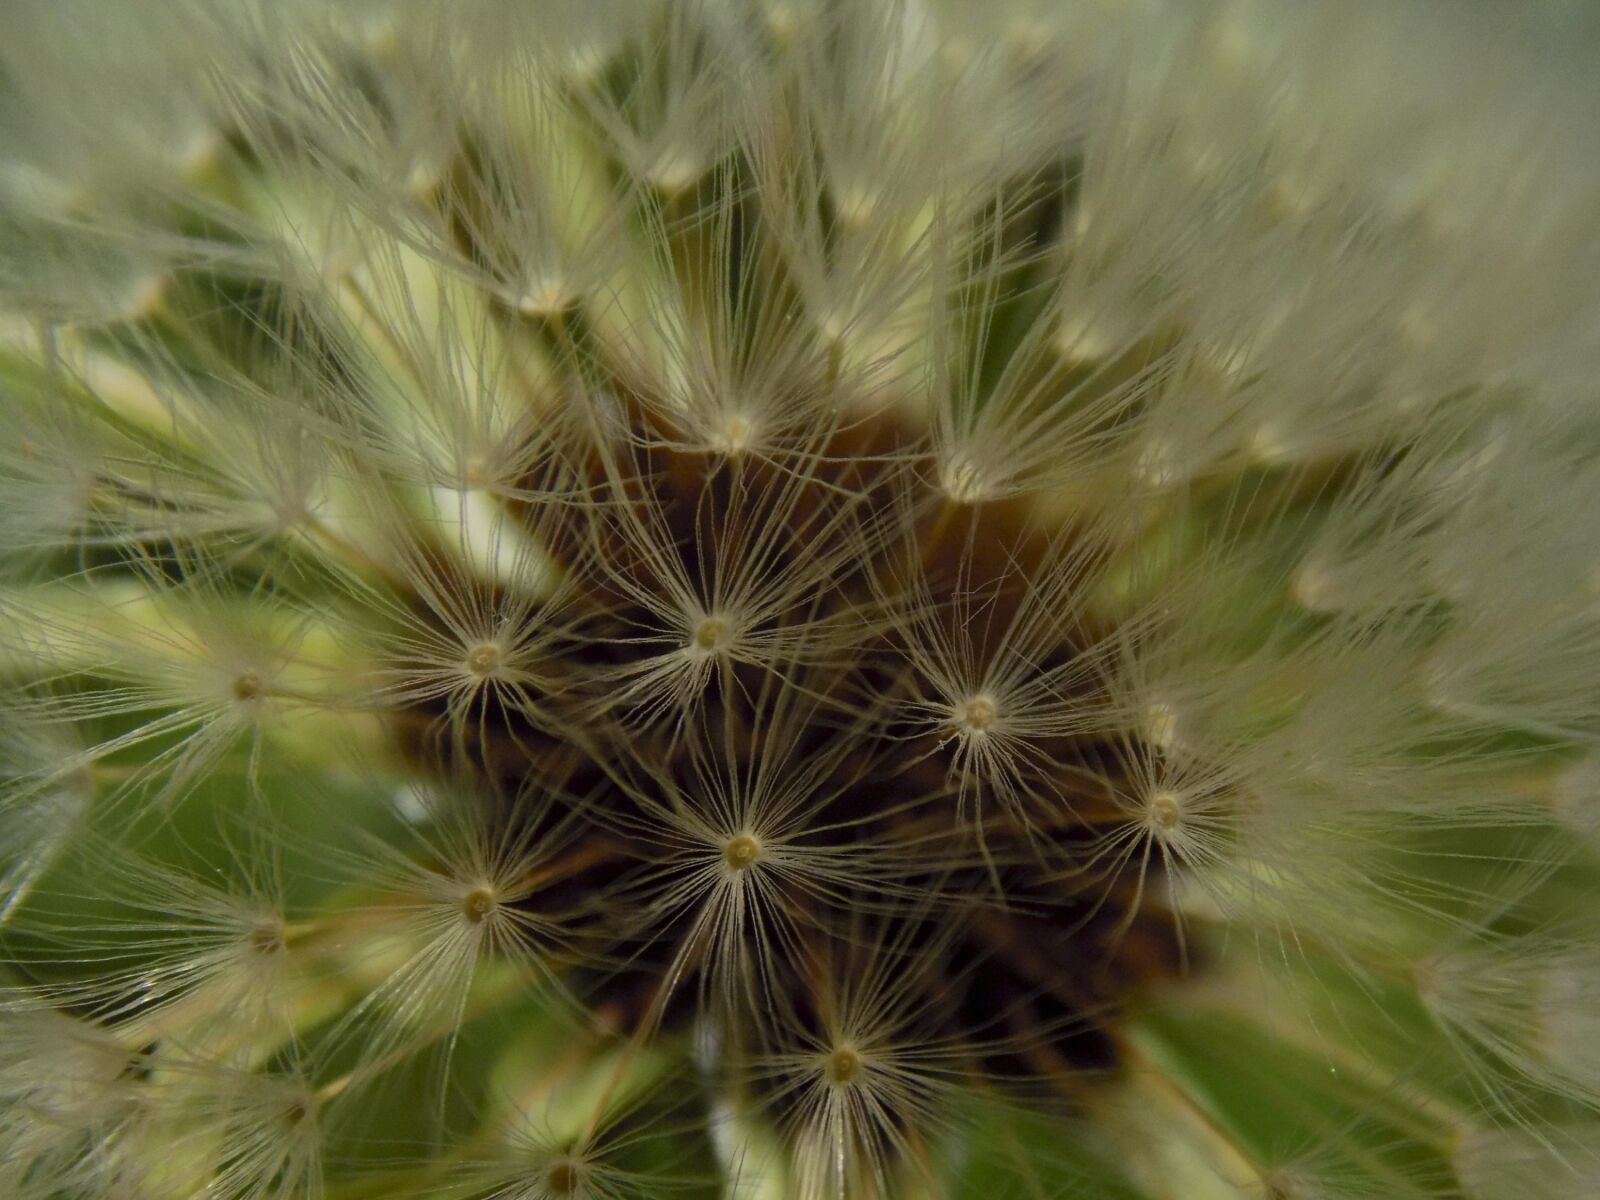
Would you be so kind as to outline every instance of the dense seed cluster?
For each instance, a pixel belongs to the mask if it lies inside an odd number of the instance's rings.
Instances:
[[[1102,650],[1114,633],[1094,627],[1085,598],[1109,548],[1073,528],[1032,521],[1017,503],[957,501],[934,485],[934,456],[885,412],[832,416],[841,399],[804,398],[816,428],[793,427],[794,444],[764,449],[694,445],[694,430],[670,423],[610,377],[598,384],[626,416],[611,440],[586,430],[539,453],[541,476],[517,482],[517,511],[554,555],[566,589],[560,613],[540,623],[548,650],[518,658],[516,690],[495,688],[488,644],[466,649],[470,694],[431,698],[392,714],[408,754],[494,811],[489,837],[517,837],[529,790],[556,792],[571,839],[562,857],[545,867],[562,891],[533,888],[518,902],[537,912],[580,899],[606,960],[628,960],[634,1019],[656,1023],[680,991],[696,991],[699,1011],[762,1043],[816,1008],[814,975],[863,909],[883,909],[875,936],[903,949],[930,1011],[921,1015],[978,1062],[1001,1055],[1031,1073],[1113,1060],[1113,1024],[1125,991],[1179,966],[1174,921],[1137,857],[1107,855],[1106,838],[1139,802],[1129,758],[1156,772],[1161,755],[1115,712]],[[458,572],[463,564],[445,549],[433,553],[441,593],[520,612],[537,598],[503,599],[503,585]],[[446,608],[412,590],[403,602],[440,642],[455,636]],[[962,933],[932,955],[901,924],[953,923]],[[1044,697],[1073,721],[1050,730],[1029,703]],[[1005,711],[988,689],[1001,669],[1012,701]],[[927,671],[927,644],[960,650]],[[570,352],[562,326],[535,330]]]

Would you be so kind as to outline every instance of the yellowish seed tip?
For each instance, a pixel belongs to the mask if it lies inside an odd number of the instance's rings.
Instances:
[[[791,4],[779,2],[770,6],[766,13],[766,20],[769,31],[773,37],[781,42],[793,36],[800,27],[800,17]]]
[[[157,276],[143,282],[132,290],[129,301],[128,315],[130,319],[149,319],[158,314],[168,287],[168,279],[164,276]]]
[[[964,457],[958,457],[945,464],[941,472],[940,488],[952,502],[963,505],[976,504],[990,497],[994,491],[985,475],[975,463]]]
[[[711,449],[729,457],[737,457],[751,446],[755,428],[753,423],[747,417],[737,414],[731,414],[725,419],[719,428],[715,430],[710,440]]]
[[[575,305],[577,299],[563,278],[552,276],[532,283],[517,297],[516,306],[520,314],[533,318],[549,318],[562,314]]]
[[[1293,573],[1290,583],[1290,594],[1297,603],[1311,612],[1336,612],[1339,606],[1339,597],[1337,583],[1332,570],[1320,562],[1308,561],[1301,564]]]
[[[698,156],[688,149],[670,147],[661,153],[645,172],[646,178],[661,192],[669,197],[681,194],[695,184],[704,173],[704,165]]]
[[[474,924],[481,924],[491,916],[500,905],[493,891],[487,887],[477,887],[468,892],[461,902],[462,912],[468,921]]]
[[[1162,749],[1171,749],[1176,743],[1178,735],[1178,714],[1171,704],[1157,701],[1147,705],[1142,724],[1143,736],[1153,745]]]
[[[723,855],[728,866],[734,870],[739,871],[749,868],[757,862],[763,852],[761,842],[753,834],[740,832],[728,840],[724,847]]]
[[[442,182],[442,171],[438,163],[430,161],[419,161],[413,165],[407,176],[407,189],[414,198],[424,200],[431,198]]]
[[[1161,789],[1152,793],[1147,803],[1148,821],[1158,833],[1169,833],[1176,829],[1182,819],[1182,801],[1179,794],[1169,789]]]
[[[958,709],[958,720],[965,729],[975,732],[987,731],[994,723],[998,716],[998,708],[993,698],[986,693],[980,693],[968,699]]]
[[[1109,319],[1089,312],[1074,312],[1062,317],[1055,341],[1056,352],[1068,363],[1087,364],[1113,357],[1125,340],[1114,333]]]
[[[835,206],[838,220],[848,228],[858,230],[866,226],[873,218],[882,203],[882,196],[868,184],[853,182],[842,182],[835,189]]]
[[[466,656],[466,667],[473,674],[481,678],[486,678],[496,673],[502,664],[503,658],[500,647],[493,643],[486,642],[473,647]]]
[[[247,670],[238,675],[234,680],[232,686],[232,692],[235,699],[241,702],[249,702],[260,698],[264,691],[264,683],[255,671]]]
[[[722,618],[711,616],[703,619],[695,626],[692,637],[694,646],[708,654],[725,648],[729,639],[729,624]]]
[[[853,1047],[842,1046],[835,1049],[826,1059],[824,1068],[828,1081],[837,1086],[846,1086],[856,1081],[862,1072],[863,1064],[861,1056]]]

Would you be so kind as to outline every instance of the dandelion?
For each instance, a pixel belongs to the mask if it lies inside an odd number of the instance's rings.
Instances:
[[[1587,516],[1599,495],[1600,230],[1590,16],[1567,4],[1505,14],[1390,4],[1045,0],[468,0],[444,10],[412,0],[144,1],[19,12],[0,53],[0,1192],[21,1197],[863,1198],[908,1196],[1478,1200],[1586,1196],[1599,1180],[1600,539]]]

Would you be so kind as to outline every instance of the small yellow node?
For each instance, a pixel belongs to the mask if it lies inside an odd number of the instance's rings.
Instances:
[[[1152,794],[1147,802],[1148,819],[1159,833],[1169,833],[1176,829],[1182,818],[1182,800],[1178,793],[1169,789],[1161,789]]]
[[[442,172],[437,162],[419,161],[414,163],[406,178],[406,186],[409,193],[417,199],[426,199],[436,191],[442,181]]]
[[[131,318],[151,318],[158,313],[167,290],[169,281],[165,276],[158,275],[144,282],[132,291],[130,301],[130,311],[126,314]]]
[[[1255,462],[1271,465],[1291,460],[1299,449],[1304,449],[1304,438],[1296,438],[1292,430],[1281,421],[1265,420],[1251,432],[1246,440],[1245,447]]]
[[[860,1054],[850,1046],[842,1046],[835,1049],[826,1059],[824,1069],[829,1082],[838,1086],[845,1086],[854,1082],[860,1077],[864,1065]]]
[[[781,2],[770,5],[767,11],[766,18],[768,29],[773,37],[781,42],[791,37],[799,30],[800,18],[792,4]]]
[[[1159,701],[1149,703],[1146,709],[1143,724],[1143,735],[1151,744],[1164,749],[1171,749],[1177,741],[1179,721],[1178,714],[1172,705]]]
[[[474,924],[481,924],[497,910],[499,903],[493,891],[487,887],[476,887],[467,893],[461,903],[461,911],[468,921]]]
[[[486,678],[496,673],[502,664],[503,658],[501,649],[496,643],[486,642],[474,646],[466,656],[466,667],[471,673],[481,678]]]
[[[720,427],[715,430],[709,440],[712,449],[729,457],[737,457],[749,448],[753,440],[755,430],[755,426],[747,417],[737,414],[731,414],[725,418]]]
[[[247,670],[238,675],[234,680],[232,686],[232,693],[235,699],[242,702],[249,702],[260,698],[264,691],[263,681],[255,671]]]
[[[576,297],[564,278],[558,275],[551,275],[531,282],[516,300],[516,307],[522,315],[532,318],[549,318],[559,315],[574,306]]]
[[[869,185],[856,182],[841,182],[834,190],[835,210],[840,223],[853,230],[863,229],[875,217],[883,202],[883,195]]]
[[[689,149],[668,147],[644,171],[646,178],[660,191],[669,196],[675,196],[686,191],[700,179],[705,169],[703,161]]]
[[[944,465],[941,473],[940,488],[953,503],[965,505],[979,503],[992,495],[993,489],[987,477],[979,467],[966,457],[956,457]]]
[[[818,330],[825,342],[832,346],[838,346],[852,329],[855,323],[848,313],[830,307],[818,311],[816,318]]]
[[[959,721],[968,731],[981,732],[988,730],[994,723],[998,716],[998,708],[993,698],[986,693],[980,693],[966,700],[959,708]]]
[[[1323,613],[1336,612],[1340,605],[1339,589],[1333,570],[1323,563],[1307,559],[1291,575],[1289,592],[1292,597],[1298,604],[1309,611]]]
[[[728,866],[737,871],[746,869],[754,865],[762,854],[762,844],[753,834],[740,832],[728,840],[724,847],[723,856]]]
[[[1132,340],[1128,336],[1117,331],[1113,321],[1105,316],[1087,312],[1072,312],[1062,316],[1054,344],[1057,352],[1068,364],[1088,364],[1112,358]]]
[[[728,643],[730,631],[728,624],[723,618],[708,616],[699,621],[693,631],[692,639],[695,647],[707,653],[715,652],[725,648]]]

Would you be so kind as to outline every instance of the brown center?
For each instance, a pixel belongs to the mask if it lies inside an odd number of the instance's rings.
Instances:
[[[545,1180],[547,1188],[554,1195],[566,1196],[575,1194],[580,1188],[582,1181],[582,1172],[577,1164],[567,1159],[562,1159],[551,1164],[547,1171]]]
[[[249,933],[249,943],[255,951],[264,955],[277,953],[285,949],[285,932],[283,920],[275,915],[267,915],[256,920]]]

